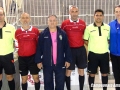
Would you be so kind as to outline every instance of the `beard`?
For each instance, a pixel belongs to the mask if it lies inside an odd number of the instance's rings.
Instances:
[[[99,19],[96,20],[97,23],[101,23],[103,21]]]

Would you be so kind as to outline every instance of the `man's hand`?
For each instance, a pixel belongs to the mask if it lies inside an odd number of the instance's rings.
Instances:
[[[65,66],[67,69],[70,65],[70,63],[69,62],[65,62]]]
[[[39,69],[42,69],[43,66],[42,63],[38,63],[37,66]]]

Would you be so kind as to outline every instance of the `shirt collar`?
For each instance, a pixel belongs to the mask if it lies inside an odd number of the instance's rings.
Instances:
[[[32,31],[32,26],[30,26],[30,27],[27,31]],[[21,26],[21,30],[24,31],[25,31],[22,27]]]
[[[115,22],[116,20],[116,24],[115,25],[118,30],[120,28],[120,24],[118,22],[116,18]]]
[[[93,25],[96,27],[97,27],[96,23],[94,21]],[[104,24],[103,21],[101,26],[105,25]]]
[[[117,19],[115,20],[117,24],[119,24]]]
[[[4,24],[2,28],[0,28],[1,29],[4,27],[6,27],[6,22],[4,20]]]
[[[4,27],[6,27],[6,21],[3,26]]]
[[[70,22],[74,22],[76,21],[73,21],[70,19],[69,18]],[[79,22],[79,18],[78,20],[76,22]]]

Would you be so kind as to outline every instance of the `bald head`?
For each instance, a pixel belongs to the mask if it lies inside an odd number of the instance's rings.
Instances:
[[[77,21],[79,13],[78,7],[74,6],[71,6],[69,12],[69,13],[71,17],[72,22],[73,21]]]
[[[79,10],[77,6],[72,5],[69,9],[70,12],[72,9],[76,9]]]
[[[30,15],[27,13],[25,12],[21,14],[21,18],[22,17],[26,16],[30,18]]]
[[[29,26],[30,20],[30,15],[28,13],[24,12],[25,13],[22,13],[20,17],[20,21],[23,27],[24,26]]]

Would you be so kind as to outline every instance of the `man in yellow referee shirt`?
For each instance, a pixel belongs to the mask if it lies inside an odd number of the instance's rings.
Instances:
[[[2,84],[2,72],[3,68],[5,70],[6,78],[7,79],[10,90],[15,90],[15,84],[14,80],[13,75],[15,72],[14,62],[13,55],[14,48],[13,44],[14,46],[13,42],[14,44],[14,39],[15,27],[5,22],[5,14],[3,8],[0,7],[0,90],[1,90]]]
[[[91,24],[87,26],[86,30],[85,31],[84,36],[85,44],[88,45],[88,52],[89,50],[88,59],[89,60],[88,65],[89,79],[88,79],[90,87],[90,90],[94,90],[93,89],[92,85],[94,84],[95,73],[96,74],[98,66],[100,67],[100,70],[102,74],[102,84],[106,84],[108,83],[108,79],[109,65],[109,57],[108,50],[109,52],[108,43],[110,31],[110,26],[104,23],[103,22],[104,14],[103,10],[99,9],[97,9],[96,11],[95,9],[94,16],[94,23]],[[107,87],[103,87],[103,90],[107,90]]]

